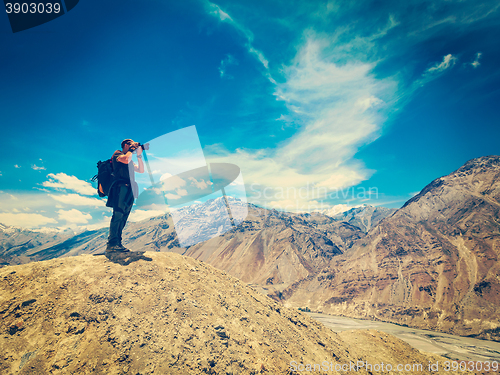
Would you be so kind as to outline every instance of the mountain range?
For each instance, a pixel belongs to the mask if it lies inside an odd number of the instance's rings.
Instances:
[[[276,296],[288,305],[307,306],[313,310],[338,315],[375,319],[429,329],[496,340],[500,340],[500,187],[498,183],[500,175],[500,156],[490,156],[472,160],[451,174],[434,180],[396,212],[382,221],[340,256],[332,258],[329,264],[319,272],[299,281]]]
[[[497,183],[500,173],[500,156],[489,156],[471,160],[452,174],[434,180],[398,210],[367,206],[358,207],[334,216],[317,213],[295,214],[260,208],[231,198],[231,206],[248,209],[248,216],[240,225],[217,237],[222,224],[205,216],[196,231],[188,232],[198,240],[210,238],[193,246],[180,247],[171,215],[167,214],[135,223],[129,223],[124,231],[125,245],[133,250],[171,251],[204,261],[256,287],[288,306],[300,307],[332,314],[374,319],[458,334],[500,340],[499,307],[500,295],[499,262],[500,242],[500,188]],[[89,253],[98,254],[104,251],[108,228],[58,238],[34,233],[34,239],[30,239],[29,231],[19,229],[23,234],[17,241],[9,240],[9,228],[0,226],[0,256],[4,264],[16,264]],[[207,212],[224,210],[225,202],[221,198],[204,203]],[[187,217],[193,208],[185,207]],[[175,229],[183,230],[181,221]]]

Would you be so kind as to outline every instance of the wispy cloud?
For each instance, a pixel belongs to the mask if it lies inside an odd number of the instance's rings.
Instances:
[[[46,176],[50,179],[42,183],[43,186],[48,187],[59,189],[71,190],[84,195],[95,195],[97,190],[93,188],[91,184],[85,181],[78,179],[77,177],[68,175],[64,173],[58,173],[56,174],[50,173]]]
[[[254,34],[246,27],[240,22],[235,21],[230,15],[222,10],[218,5],[205,0],[205,6],[207,13],[215,17],[221,21],[230,24],[244,37],[245,41],[245,46],[248,52],[256,58],[262,65],[265,69],[265,75],[272,83],[276,83],[276,82],[271,75],[269,69],[269,61],[266,59],[264,54],[259,49],[255,48],[253,44],[254,40]]]
[[[274,60],[269,61],[261,50],[253,50],[254,35],[239,19],[216,5],[207,2],[210,13],[221,21],[231,24],[245,37],[247,50],[254,55],[265,69],[263,74],[274,83],[276,99],[283,102],[287,109],[278,119],[285,131],[292,123],[296,133],[272,147],[260,149],[240,149],[230,152],[217,144],[205,148],[210,161],[235,163],[240,166],[249,190],[261,199],[260,203],[273,204],[277,207],[290,203],[288,197],[280,197],[274,193],[282,188],[298,189],[307,185],[315,188],[340,189],[356,185],[370,177],[373,172],[367,169],[355,156],[361,146],[368,144],[380,136],[385,122],[393,111],[401,109],[414,97],[414,93],[424,85],[450,71],[458,61],[458,54],[437,55],[436,62],[421,70],[418,78],[405,82],[406,72],[393,71],[393,76],[388,75],[390,58],[399,53],[392,50],[402,40],[401,35],[413,41],[422,41],[432,32],[442,30],[447,24],[466,23],[464,16],[467,12],[461,6],[459,13],[444,3],[416,18],[410,4],[392,8],[387,22],[378,26],[341,24],[334,29],[317,24],[306,25],[308,21],[292,21],[286,25],[300,26],[303,31],[301,42],[296,44],[296,56],[278,67]],[[326,10],[317,16],[328,15],[341,18],[342,6],[329,2]],[[297,198],[302,202],[316,203],[318,199],[305,194],[304,198]],[[392,30],[397,28],[402,32],[392,37]],[[477,68],[480,56],[471,64]],[[274,81],[270,72],[280,78]],[[473,6],[468,3],[467,10]],[[419,31],[429,30],[424,34]]]
[[[476,55],[475,60],[470,64],[475,68],[476,68],[480,66],[481,65],[479,61],[482,55],[481,51],[480,53],[479,51]]]
[[[238,62],[232,55],[228,54],[221,62],[219,68],[220,77],[223,78],[232,79],[233,77],[229,74],[227,72],[227,67],[231,65],[236,65],[239,63]]]
[[[275,94],[278,99],[284,101],[289,110],[288,116],[292,116],[296,122],[302,124],[301,130],[273,150],[238,150],[234,153],[228,153],[214,147],[209,149],[214,157],[235,163],[242,168],[246,180],[262,188],[297,187],[308,185],[333,189],[355,185],[368,178],[372,173],[359,162],[352,159],[360,146],[376,139],[384,119],[384,112],[396,89],[396,83],[390,79],[376,79],[371,72],[375,65],[358,61],[345,64],[336,63],[329,39],[314,35],[309,36],[290,65],[284,68],[285,82],[277,85]],[[280,199],[268,193],[268,201],[279,207]],[[281,200],[288,205],[286,197]]]
[[[17,169],[21,168],[22,167],[16,164],[13,166]]]
[[[42,166],[38,166],[34,164],[32,164],[31,168],[34,170],[46,170],[46,168]]]
[[[419,78],[412,82],[404,91],[401,95],[399,100],[401,106],[410,101],[413,97],[414,93],[423,87],[430,82],[440,77],[448,71],[451,70],[458,60],[459,59],[451,54],[449,54],[444,56],[441,62],[437,62],[433,65],[424,71]]]
[[[453,67],[457,61],[458,59],[454,56],[451,54],[447,54],[449,55],[444,56],[443,61],[437,64],[426,70],[426,74],[428,73],[433,74],[440,73],[444,71]]]

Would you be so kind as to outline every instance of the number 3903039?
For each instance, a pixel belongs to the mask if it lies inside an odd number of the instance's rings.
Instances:
[[[10,14],[11,13],[33,13],[31,14],[38,13],[38,14],[45,13],[58,13],[61,11],[61,7],[60,3],[6,3],[6,12]]]

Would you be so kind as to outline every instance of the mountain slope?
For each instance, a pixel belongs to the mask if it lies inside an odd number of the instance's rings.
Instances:
[[[16,264],[20,264],[28,262],[32,260],[28,253],[34,249],[38,249],[42,246],[46,245],[55,244],[66,239],[71,237],[74,233],[70,231],[61,232],[57,231],[36,231],[23,228],[8,226],[0,224],[0,265]]]
[[[269,286],[279,289],[316,272],[328,264],[331,259],[345,251],[357,240],[364,235],[359,229],[348,224],[337,222],[331,218],[320,214],[311,215],[307,214],[296,215],[277,211],[250,207],[248,217],[237,229],[215,238],[188,248],[184,254],[206,262],[226,271],[246,282]]]
[[[316,364],[356,364],[361,361],[372,363],[383,358],[385,363],[423,363],[423,374],[428,374],[427,362],[446,359],[421,353],[395,337],[375,331],[342,334],[352,342],[359,339],[377,349],[368,353],[351,344],[347,345],[339,336],[312,319],[294,310],[288,309],[255,291],[238,280],[204,263],[172,253],[139,253],[139,260],[124,266],[110,261],[103,256],[87,255],[7,267],[0,270],[0,277],[3,281],[0,287],[0,345],[2,349],[0,372],[24,374],[230,374],[291,374],[293,360],[297,365]],[[334,367],[329,373],[338,374]],[[361,368],[360,374],[368,373]]]
[[[376,226],[379,222],[387,217],[391,216],[397,209],[392,208],[380,207],[376,207],[368,205],[364,205],[362,206],[353,208],[349,210],[336,215],[332,216],[335,220],[346,222],[361,229],[364,232],[368,232],[372,228]]]
[[[500,156],[490,156],[472,160],[450,175],[434,180],[393,215],[383,221],[343,255],[332,259],[331,263],[320,272],[286,290],[281,297],[287,299],[288,305],[305,306],[328,313],[359,317],[368,317],[423,328],[433,329],[463,335],[471,335],[500,341],[500,187],[498,183],[500,176]]]
[[[124,231],[124,244],[132,250],[151,251],[170,251],[193,257],[202,260],[239,278],[246,282],[267,286],[272,289],[281,289],[300,279],[316,272],[328,264],[331,258],[344,252],[357,240],[365,235],[356,227],[321,214],[293,214],[264,209],[245,204],[248,215],[243,223],[221,235],[187,248],[180,247],[176,232],[192,233],[192,239],[210,238],[220,230],[221,222],[197,215],[192,207],[183,208],[176,216],[182,218],[175,227],[170,213],[135,223],[128,223]],[[107,227],[96,231],[87,231],[66,239],[24,251],[24,261],[46,260],[58,257],[101,253],[105,250],[107,238]],[[221,198],[203,203],[204,211],[220,211],[221,204],[226,211],[224,202]],[[194,220],[189,215],[202,221],[194,227],[189,227]],[[244,206],[242,202],[231,200],[232,207]]]

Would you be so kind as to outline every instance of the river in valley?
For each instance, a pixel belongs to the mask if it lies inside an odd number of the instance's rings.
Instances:
[[[316,313],[309,313],[307,314],[335,332],[357,329],[375,329],[393,335],[406,342],[415,348],[422,351],[438,354],[449,359],[456,361],[497,361],[500,365],[500,342],[490,341],[458,336],[426,330],[409,328],[389,323],[349,318]]]

